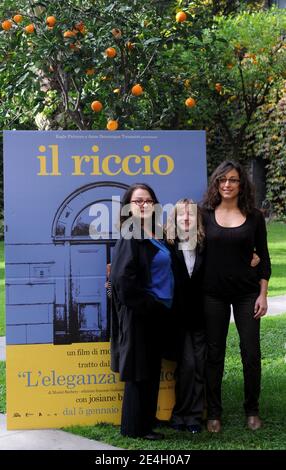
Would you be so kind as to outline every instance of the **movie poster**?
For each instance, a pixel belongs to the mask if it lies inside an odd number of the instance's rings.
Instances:
[[[8,429],[63,427],[77,424],[120,423],[121,405],[124,385],[110,369],[110,302],[106,290],[106,265],[112,262],[113,248],[120,235],[117,224],[120,210],[120,200],[129,185],[136,182],[145,182],[153,188],[163,206],[186,196],[200,202],[206,186],[205,132],[201,131],[133,131],[116,132],[92,131],[5,131],[4,136],[6,296],[7,385],[7,417]],[[173,402],[173,363],[165,362],[162,370],[158,417],[168,420]]]

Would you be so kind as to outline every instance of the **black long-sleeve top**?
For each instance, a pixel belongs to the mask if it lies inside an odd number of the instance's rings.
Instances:
[[[247,215],[245,222],[241,225],[233,228],[223,227],[216,222],[214,211],[206,210],[203,213],[203,217],[205,229],[205,267],[203,279],[203,289],[205,293],[221,297],[234,296],[238,296],[251,293],[259,293],[260,287],[259,281],[262,279],[269,280],[271,273],[271,267],[269,254],[267,244],[267,236],[265,222],[263,215],[259,210],[255,209],[251,214]],[[254,251],[259,255],[260,261],[259,265],[255,268],[250,265]]]

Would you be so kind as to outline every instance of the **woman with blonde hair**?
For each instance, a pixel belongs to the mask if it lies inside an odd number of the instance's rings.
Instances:
[[[200,208],[190,199],[185,198],[178,201],[168,219],[166,230],[168,243],[177,260],[175,276],[177,277],[180,291],[178,296],[179,300],[176,310],[177,315],[176,324],[178,329],[177,334],[176,354],[177,366],[175,374],[176,381],[175,388],[175,405],[173,409],[170,424],[172,428],[181,431],[187,430],[193,434],[200,432],[204,405],[204,371],[206,347],[205,336],[205,330],[203,318],[202,289],[203,255],[204,233]]]

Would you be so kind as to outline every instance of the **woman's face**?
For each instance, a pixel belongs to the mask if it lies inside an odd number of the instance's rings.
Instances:
[[[143,189],[139,188],[134,190],[131,197],[131,202],[130,200],[132,214],[136,217],[143,219],[147,219],[151,218],[154,210],[154,202],[148,190]]]
[[[186,236],[190,235],[190,232],[197,228],[197,209],[195,204],[187,203],[181,203],[183,204],[178,204],[177,209],[177,220],[176,220],[178,235],[179,233],[179,238],[183,239]]]
[[[218,187],[221,198],[226,201],[238,198],[240,187],[240,179],[239,174],[236,169],[232,169],[224,175],[219,178],[219,185]]]

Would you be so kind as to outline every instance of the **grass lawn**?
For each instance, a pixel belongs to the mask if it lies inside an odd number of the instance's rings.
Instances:
[[[252,432],[245,428],[244,424],[245,420],[242,407],[243,399],[243,383],[237,334],[233,323],[230,327],[230,333],[228,339],[226,367],[224,376],[223,399],[224,409],[222,433],[218,435],[209,433],[205,431],[198,435],[191,435],[187,432],[176,432],[166,427],[162,429],[166,437],[164,441],[152,442],[139,439],[122,438],[119,432],[119,427],[111,425],[102,425],[82,427],[77,426],[66,429],[70,432],[93,439],[105,442],[122,448],[144,450],[185,450],[189,449],[198,450],[286,450],[286,367],[285,363],[286,325],[286,314],[278,317],[263,318],[261,335],[262,343],[262,373],[261,416],[264,422],[264,427],[258,431]]]
[[[272,267],[272,275],[270,279],[269,288],[269,296],[286,295],[286,224],[276,222],[268,225],[268,238],[269,250],[271,259]]]
[[[286,314],[275,317],[265,317],[262,321],[261,341],[262,351],[262,377],[261,416],[264,422],[264,427],[256,432],[252,432],[246,429],[244,425],[245,420],[242,407],[243,399],[243,383],[238,342],[238,338],[234,324],[231,324],[228,339],[223,391],[223,403],[224,407],[223,424],[223,431],[218,435],[210,434],[205,431],[198,435],[191,435],[186,432],[178,433],[166,427],[162,429],[167,439],[157,442],[153,442],[136,439],[123,438],[120,434],[118,426],[104,424],[93,426],[75,426],[64,429],[72,433],[108,443],[121,448],[143,450],[275,450],[286,450],[286,444],[286,356]],[[5,412],[5,363],[0,361],[0,412]]]
[[[104,424],[93,426],[77,426],[66,428],[66,431],[92,439],[102,441],[121,448],[143,450],[279,450],[286,450],[286,444],[286,366],[285,362],[286,326],[286,314],[280,316],[264,318],[262,322],[261,340],[262,354],[262,382],[261,405],[261,416],[264,422],[264,428],[254,432],[247,430],[244,425],[245,420],[242,407],[243,397],[243,383],[237,335],[234,324],[230,325],[227,348],[227,357],[224,377],[223,396],[224,413],[223,418],[223,431],[219,434],[210,434],[205,431],[198,435],[191,435],[186,432],[177,432],[166,427],[162,429],[166,436],[165,440],[154,442],[121,437],[118,426]],[[5,413],[5,363],[0,361],[0,411]]]
[[[272,276],[270,280],[269,291],[269,295],[273,296],[286,294],[286,224],[275,222],[268,225],[268,237],[269,247],[272,264]],[[4,271],[4,242],[0,240],[0,336],[5,335],[5,294]]]

